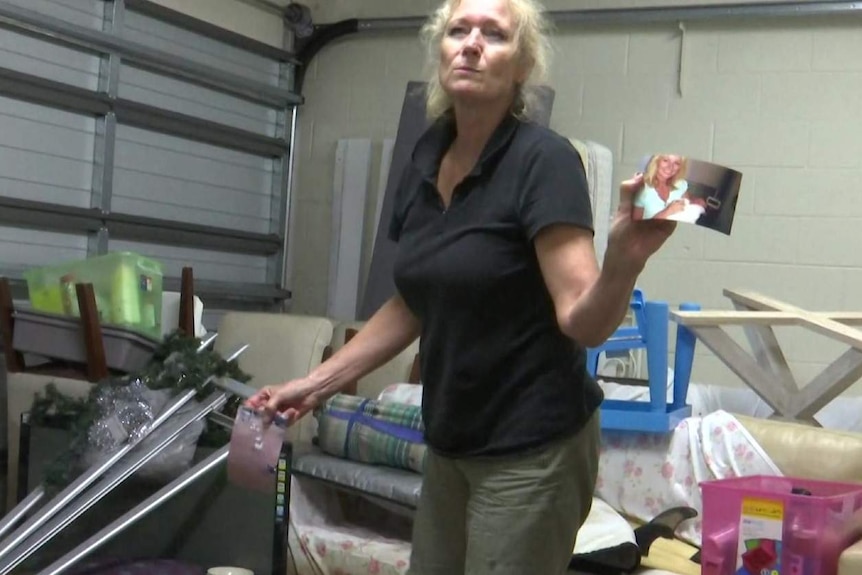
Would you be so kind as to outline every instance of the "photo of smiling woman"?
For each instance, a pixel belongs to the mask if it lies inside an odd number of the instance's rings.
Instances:
[[[688,167],[688,159],[684,156],[669,154],[659,154],[651,157],[644,170],[644,186],[635,199],[633,214],[633,219],[666,219],[695,222],[704,210],[706,204],[703,200],[692,195],[689,191],[689,184],[686,178]]]
[[[730,168],[676,154],[663,153],[645,157],[641,162],[642,184],[635,194],[632,212],[632,220],[668,220],[698,225],[730,236],[743,174]]]

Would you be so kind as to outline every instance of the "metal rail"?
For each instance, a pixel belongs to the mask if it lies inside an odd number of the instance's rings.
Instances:
[[[40,509],[38,513],[29,519],[10,536],[11,541],[3,540],[0,549],[0,558],[4,557],[22,541],[38,529],[56,513],[79,495],[121,459],[149,436],[196,396],[196,390],[191,390],[172,400],[142,432],[141,437],[136,441],[129,441],[102,461],[96,464],[83,473],[52,499],[50,503]],[[9,522],[3,524],[3,530],[7,531],[13,525],[44,496],[44,489],[40,487],[35,490],[40,495],[26,498],[8,514]],[[203,340],[196,353],[202,353],[216,338],[216,333]],[[226,361],[232,361],[239,357],[249,346],[245,345],[228,356]]]
[[[580,10],[547,11],[547,14],[555,25],[623,25],[670,22],[762,18],[775,18],[829,16],[849,16],[862,14],[862,3],[850,1],[843,2],[812,0],[811,1],[743,3],[684,6],[663,6],[643,8],[619,8]],[[399,17],[395,18],[367,18],[358,20],[358,32],[380,32],[402,30],[412,30],[420,28],[427,19],[423,17]]]
[[[35,489],[8,513],[0,521],[0,537],[3,536],[34,508],[37,506],[45,494],[44,488],[40,486]],[[183,405],[179,403],[174,403],[166,407],[154,420],[151,424],[148,431],[151,431],[159,426],[178,410]],[[213,332],[203,339],[196,352],[201,353],[209,347],[219,335]],[[247,345],[230,356],[235,358],[247,348]]]
[[[17,227],[75,233],[93,233],[105,228],[114,239],[184,246],[255,255],[273,255],[279,253],[282,247],[282,238],[275,234],[259,234],[237,230],[113,212],[105,213],[97,208],[85,208],[0,196],[0,222]]]
[[[141,446],[143,451],[135,455],[130,461],[126,462],[113,474],[107,474],[68,508],[62,511],[71,501],[64,499],[61,504],[46,517],[52,521],[37,532],[30,530],[15,533],[12,542],[0,550],[0,574],[5,575],[9,573],[112,490],[157,455],[163,449],[175,440],[188,426],[203,418],[206,414],[223,406],[227,399],[227,394],[218,390],[203,401],[200,409],[184,416],[170,428],[155,430],[147,440],[136,443],[135,447]],[[155,441],[155,445],[147,445],[151,441]]]
[[[145,16],[153,18],[201,35],[218,40],[223,43],[263,57],[282,62],[293,64],[298,63],[294,54],[271,45],[253,39],[249,37],[203,21],[167,7],[151,0],[125,0],[126,9]],[[278,14],[284,14],[279,9]]]
[[[187,471],[138,505],[64,555],[46,568],[40,571],[40,575],[57,575],[76,565],[80,561],[88,556],[115,537],[181,492],[200,478],[222,465],[227,460],[230,445],[226,445]]]
[[[110,97],[105,93],[96,92],[64,83],[17,71],[0,68],[0,95],[61,110],[92,116],[105,116],[113,112],[117,123],[149,130],[264,157],[280,157],[289,152],[290,147],[285,139],[266,136],[219,123],[121,98]]]
[[[146,69],[160,72],[198,84],[233,94],[248,100],[278,107],[300,104],[303,100],[300,96],[287,89],[254,80],[180,57],[130,40],[117,35],[69,23],[61,19],[4,2],[0,2],[0,17],[3,25],[46,40],[75,46],[98,53],[118,55],[125,61]]]

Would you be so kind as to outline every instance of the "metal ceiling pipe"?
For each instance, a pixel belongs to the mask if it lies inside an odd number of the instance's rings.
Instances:
[[[555,25],[588,25],[605,24],[614,25],[693,21],[740,19],[753,18],[775,18],[862,15],[862,2],[811,1],[742,3],[717,5],[670,6],[643,8],[620,8],[581,10],[548,11],[547,14]],[[358,32],[378,32],[412,30],[420,28],[426,22],[424,17],[398,17],[394,18],[371,18],[358,20]]]

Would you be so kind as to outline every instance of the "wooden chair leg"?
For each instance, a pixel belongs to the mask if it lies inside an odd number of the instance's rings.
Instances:
[[[23,355],[15,350],[13,346],[14,322],[14,306],[11,289],[7,278],[0,278],[0,336],[2,336],[2,341],[7,372],[20,372],[24,370],[25,366]]]
[[[178,328],[188,337],[194,337],[196,332],[195,329],[194,306],[194,286],[193,271],[191,267],[184,267],[182,270],[180,295],[179,322]]]
[[[85,345],[87,366],[86,372],[89,381],[96,382],[103,380],[109,376],[106,360],[106,356],[97,306],[92,284],[76,284],[76,291],[77,299],[80,312],[80,318],[82,333]]]

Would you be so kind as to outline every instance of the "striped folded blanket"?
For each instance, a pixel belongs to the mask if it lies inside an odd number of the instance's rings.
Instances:
[[[385,402],[344,394],[336,394],[315,411],[314,415],[318,422],[317,442],[323,451],[332,455],[360,462],[406,469],[421,473],[424,469],[426,446],[424,442],[424,427],[419,406]]]

